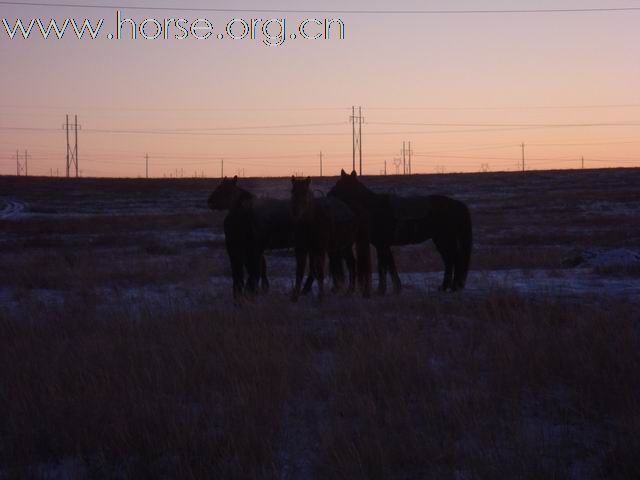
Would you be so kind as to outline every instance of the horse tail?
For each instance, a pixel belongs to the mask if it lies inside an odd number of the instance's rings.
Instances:
[[[461,210],[458,241],[458,263],[456,267],[456,275],[459,288],[464,288],[470,268],[471,255],[473,244],[473,232],[471,215],[469,209],[465,204],[461,204]]]

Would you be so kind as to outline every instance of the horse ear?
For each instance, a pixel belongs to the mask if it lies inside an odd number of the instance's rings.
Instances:
[[[356,178],[357,177],[357,173],[354,169],[351,174],[352,179],[353,178]]]
[[[238,176],[236,175],[235,177],[234,175],[233,184],[237,184],[238,180]]]
[[[343,177],[347,177],[348,175],[343,168],[341,171],[341,176]]]

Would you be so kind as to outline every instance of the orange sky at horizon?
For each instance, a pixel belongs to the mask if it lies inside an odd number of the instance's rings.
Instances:
[[[62,126],[66,114],[77,114],[82,127],[79,143],[82,176],[145,176],[145,153],[150,155],[150,177],[161,177],[173,174],[219,176],[222,157],[228,176],[243,171],[246,176],[318,175],[320,150],[324,155],[324,175],[351,168],[352,144],[350,118],[352,104],[363,108],[364,174],[381,174],[386,160],[388,173],[394,173],[393,158],[399,158],[403,140],[413,142],[413,173],[518,169],[524,141],[528,168],[578,168],[584,155],[587,167],[640,166],[640,12],[613,12],[593,14],[437,15],[343,15],[347,36],[345,40],[311,41],[293,40],[280,47],[267,47],[254,40],[116,41],[100,40],[8,40],[1,25],[0,52],[3,68],[0,86],[0,175],[16,174],[15,151],[29,150],[29,175],[49,175],[52,170],[64,173],[66,144]],[[513,2],[493,0],[374,2],[322,2],[322,9],[469,9],[514,9]],[[13,7],[0,5],[0,18],[106,18],[105,33],[113,29],[113,10]],[[522,1],[516,8],[583,8],[604,6],[601,0]],[[252,19],[251,14],[180,12],[187,18],[207,17],[220,24],[235,16]],[[320,8],[312,1],[269,3],[272,8]],[[169,12],[124,10],[127,16],[140,20],[148,17],[163,18]],[[290,29],[306,16],[287,14]],[[608,1],[605,6],[636,6],[632,1]],[[190,0],[189,7],[210,5],[205,0]],[[248,0],[242,8],[263,4]],[[149,0],[134,5],[158,5]]]

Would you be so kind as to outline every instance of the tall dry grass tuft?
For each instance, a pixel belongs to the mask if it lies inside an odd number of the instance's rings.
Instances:
[[[116,314],[96,316],[89,313],[49,310],[27,319],[3,317],[0,323],[0,375],[2,387],[0,397],[1,473],[44,475],[62,460],[73,461],[85,477],[244,478],[272,478],[279,467],[275,461],[282,405],[301,380],[300,362],[307,352],[288,318],[277,315],[273,308],[251,309],[250,313],[218,310],[192,311],[175,305],[166,311],[151,306],[143,316],[125,315],[126,307],[119,307]]]
[[[637,478],[640,471],[633,452],[639,446],[636,431],[640,417],[640,346],[637,315],[633,306],[608,303],[581,305],[555,299],[528,299],[513,293],[496,291],[487,298],[445,301],[429,300],[409,309],[399,303],[376,310],[380,313],[341,324],[337,334],[335,388],[331,409],[331,427],[322,440],[321,478],[445,478],[456,476],[471,478],[590,478],[608,477]]]

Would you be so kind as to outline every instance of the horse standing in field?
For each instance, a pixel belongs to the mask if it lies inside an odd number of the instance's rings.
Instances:
[[[266,262],[264,251],[294,248],[294,228],[291,209],[291,202],[287,200],[261,199],[238,186],[237,176],[232,179],[225,178],[209,197],[208,205],[211,210],[225,211],[229,212],[224,221],[225,243],[230,260],[233,280],[233,295],[237,301],[245,291],[255,295],[260,279],[264,293],[269,290]],[[305,284],[304,293],[311,291],[314,279],[311,274]],[[336,270],[335,275],[339,277],[342,272],[342,265],[339,260],[334,262]],[[245,269],[249,277],[245,285]]]
[[[257,292],[259,280],[261,280],[263,293],[269,291],[269,283],[266,270],[265,250],[290,248],[293,244],[293,234],[288,202],[268,199],[257,199],[254,195],[238,186],[238,178],[226,179],[209,195],[208,205],[211,210],[229,211],[224,221],[225,243],[231,264],[234,298],[239,299],[245,290],[253,294]],[[248,276],[246,284],[244,278],[245,268]]]
[[[336,271],[342,272],[341,263],[343,257],[346,261],[349,273],[349,292],[353,293],[355,289],[355,258],[353,252],[356,231],[354,214],[344,203],[336,198],[316,198],[310,189],[311,181],[310,176],[305,180],[297,180],[292,176],[292,189],[291,200],[295,229],[296,279],[292,300],[297,301],[300,294],[306,263],[308,256],[311,273],[317,280],[319,291],[319,298],[322,299],[324,292],[324,270],[327,254],[330,258],[330,267],[334,277],[334,290],[340,290],[342,278],[337,278]],[[337,267],[335,262],[341,262]]]
[[[471,216],[468,207],[462,202],[440,195],[402,197],[394,195],[374,193],[360,182],[355,171],[350,176],[342,169],[341,178],[328,194],[341,200],[349,206],[356,216],[358,261],[358,275],[366,294],[371,291],[371,262],[368,244],[373,244],[377,251],[379,274],[379,293],[384,294],[386,290],[386,277],[388,272],[392,279],[396,293],[400,292],[402,287],[390,246],[401,246],[421,243],[432,239],[445,264],[444,280],[440,289],[455,291],[464,289],[469,269],[473,241]]]

